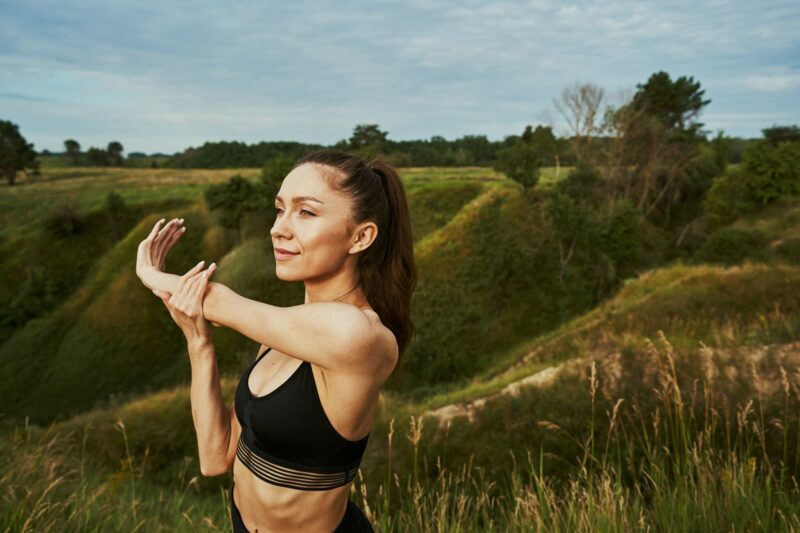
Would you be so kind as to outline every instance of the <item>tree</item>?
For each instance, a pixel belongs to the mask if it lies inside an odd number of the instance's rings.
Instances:
[[[688,200],[700,198],[711,185],[713,163],[709,165],[707,160],[715,158],[713,152],[707,157],[708,151],[701,150],[702,137],[698,135],[702,124],[695,120],[710,101],[702,98],[704,92],[693,78],[682,76],[673,82],[666,72],[657,72],[650,77],[646,83],[637,85],[638,90],[629,101],[618,109],[611,109],[606,113],[609,130],[615,134],[609,145],[605,167],[615,197],[627,197],[652,221],[659,219],[669,226],[672,209],[681,204],[689,205]]]
[[[376,157],[380,154],[385,152],[388,141],[387,137],[388,133],[380,130],[378,124],[358,124],[354,129],[352,136],[350,137],[349,144],[351,150],[361,157],[368,160]]]
[[[651,75],[647,82],[643,84],[637,84],[637,91],[630,105],[633,109],[643,112],[658,119],[667,129],[676,132],[696,133],[703,125],[695,121],[701,111],[711,100],[703,100],[704,90],[700,90],[700,81],[694,81],[693,77],[682,76],[673,82],[667,72],[660,71]]]
[[[222,226],[235,232],[236,242],[240,242],[240,224],[242,219],[247,212],[257,210],[262,202],[258,195],[256,186],[249,180],[240,175],[235,175],[226,182],[209,186],[204,193],[204,198],[209,210],[220,210],[220,222]]]
[[[559,145],[554,135],[551,127],[541,125],[531,132],[529,141],[540,158],[539,166],[548,166],[555,164],[556,168],[560,166],[559,155]]]
[[[260,177],[262,186],[261,194],[263,195],[266,208],[273,212],[275,208],[274,205],[276,196],[279,190],[283,180],[292,169],[295,162],[295,158],[284,155],[279,155],[269,160],[263,169]]]
[[[108,144],[106,152],[107,153],[108,163],[113,166],[122,166],[123,158],[122,154],[124,150],[122,144],[116,141],[113,141]]]
[[[356,126],[350,139],[350,147],[354,149],[364,148],[369,146],[380,145],[386,142],[388,133],[380,130],[378,124],[361,124]]]
[[[567,123],[574,153],[579,162],[587,164],[593,164],[593,139],[602,131],[602,117],[600,112],[605,96],[604,90],[599,86],[589,83],[576,83],[563,89],[559,99],[553,101],[554,106],[563,117]]]
[[[493,167],[497,171],[503,173],[511,179],[520,183],[525,190],[534,187],[538,181],[541,157],[533,143],[533,135],[532,127],[528,125],[521,136],[517,140],[513,146],[498,151],[497,158]]]
[[[66,155],[70,160],[72,164],[78,164],[80,156],[80,144],[76,140],[72,139],[68,139],[64,141],[65,151]]]
[[[22,172],[26,173],[31,172],[36,176],[39,172],[39,162],[35,159],[37,155],[33,148],[33,144],[28,142],[20,133],[17,125],[7,120],[0,120],[0,171],[11,187],[15,184],[17,173]]]
[[[775,144],[783,141],[800,142],[800,127],[795,125],[791,126],[775,126],[768,128],[762,130],[763,135],[770,143]]]
[[[108,166],[108,160],[107,153],[105,150],[95,147],[90,147],[87,151],[85,155],[86,160],[89,165],[94,166]]]

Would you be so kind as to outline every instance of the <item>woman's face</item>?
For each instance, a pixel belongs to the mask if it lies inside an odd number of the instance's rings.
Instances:
[[[275,221],[270,231],[276,259],[276,275],[281,279],[287,281],[307,280],[326,276],[340,271],[349,256],[348,252],[353,246],[353,225],[350,216],[350,202],[344,196],[330,188],[323,177],[317,165],[305,163],[292,170],[284,179],[275,201],[277,212]],[[280,247],[294,254],[285,257],[277,252]]]

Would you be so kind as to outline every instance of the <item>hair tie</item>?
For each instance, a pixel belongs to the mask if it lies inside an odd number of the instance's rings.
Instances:
[[[366,166],[374,173],[378,176],[381,181],[382,184],[385,188],[385,181],[386,177],[384,172],[376,170],[370,163],[366,163]]]

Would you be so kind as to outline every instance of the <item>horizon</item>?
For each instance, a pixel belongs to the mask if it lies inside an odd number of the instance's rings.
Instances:
[[[106,4],[92,0],[69,5],[13,0],[0,15],[5,30],[0,36],[0,118],[13,121],[37,151],[62,152],[64,139],[76,139],[83,149],[119,140],[126,152],[175,154],[208,142],[297,142],[329,146],[349,137],[356,124],[377,124],[394,141],[485,135],[491,142],[521,133],[526,125],[550,125],[560,137],[566,132],[552,102],[567,85],[589,81],[602,87],[612,102],[658,71],[695,78],[711,101],[698,119],[711,134],[721,130],[731,137],[758,138],[765,127],[800,124],[800,4],[793,2],[727,4],[714,1],[670,3],[624,1],[620,3],[565,5],[554,1],[432,4],[428,2],[382,3],[256,5],[197,2],[191,7]]]

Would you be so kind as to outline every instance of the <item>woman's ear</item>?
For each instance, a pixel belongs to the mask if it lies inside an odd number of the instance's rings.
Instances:
[[[377,237],[378,230],[377,225],[373,222],[366,222],[358,228],[355,237],[355,241],[350,250],[352,252],[360,252],[368,248]]]

